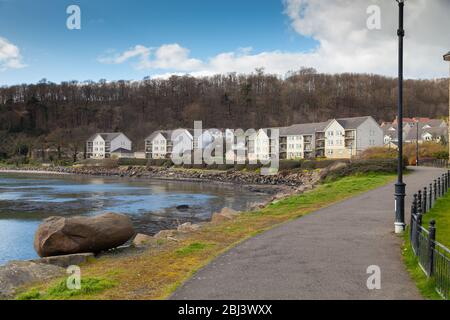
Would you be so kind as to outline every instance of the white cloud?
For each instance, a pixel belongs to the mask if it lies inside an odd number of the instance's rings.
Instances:
[[[316,51],[310,54],[312,60],[312,66],[324,72],[363,72],[378,73],[395,76],[397,71],[397,39],[396,34],[398,13],[397,4],[392,0],[360,0],[356,1],[342,0],[321,1],[309,0],[285,0],[285,13],[289,18],[293,29],[301,35],[312,37],[320,43]],[[448,71],[442,58],[444,53],[450,51],[450,38],[445,30],[450,30],[450,21],[447,16],[450,11],[450,0],[416,0],[406,1],[405,8],[405,76],[415,78],[429,78],[446,76]],[[381,30],[370,31],[366,25],[368,16],[366,12],[367,7],[375,4],[381,8]]]
[[[194,76],[200,76],[232,72],[247,73],[252,72],[257,68],[264,68],[267,73],[283,74],[305,67],[313,67],[322,72],[334,73],[349,72],[374,73],[395,76],[397,71],[397,6],[395,1],[377,0],[330,0],[326,1],[308,0],[284,0],[285,12],[294,31],[303,36],[315,39],[318,43],[317,48],[306,52],[287,52],[279,50],[255,53],[251,47],[241,48],[233,52],[223,52],[204,60],[192,58],[188,49],[176,44],[165,44],[156,48],[152,48],[139,45],[118,55],[100,58],[101,63],[122,63],[136,58],[135,69],[162,72],[156,76],[166,77],[172,74],[183,74],[188,73]],[[442,58],[443,54],[450,50],[450,38],[447,33],[450,28],[450,20],[447,16],[450,11],[450,0],[416,0],[406,2],[405,15],[406,36],[405,41],[405,76],[415,78],[430,78],[447,76],[448,69]],[[381,7],[382,30],[368,30],[366,23],[368,18],[367,7],[374,4]]]
[[[7,69],[17,69],[25,67],[25,64],[23,64],[22,59],[19,48],[4,38],[0,37],[0,71],[4,71]]]

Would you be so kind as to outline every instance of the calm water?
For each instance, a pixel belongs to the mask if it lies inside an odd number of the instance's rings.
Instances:
[[[178,224],[189,221],[198,222],[210,219],[212,213],[224,207],[230,207],[236,210],[244,210],[252,203],[268,198],[265,194],[252,193],[241,188],[220,186],[203,183],[173,182],[154,180],[141,180],[70,176],[48,176],[17,174],[0,174],[0,265],[10,260],[37,258],[33,245],[34,234],[40,222],[48,216],[94,215],[104,212],[114,212],[129,215],[137,231],[149,234],[153,234],[160,230],[174,227]],[[189,210],[183,211],[175,209],[179,205],[189,205]]]

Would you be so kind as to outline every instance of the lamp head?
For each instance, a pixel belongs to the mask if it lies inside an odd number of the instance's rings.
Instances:
[[[450,63],[450,50],[448,53],[444,55],[444,59],[445,61],[449,61]]]

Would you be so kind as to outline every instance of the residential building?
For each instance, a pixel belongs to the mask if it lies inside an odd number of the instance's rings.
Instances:
[[[320,157],[325,155],[325,135],[324,130],[330,121],[325,121],[327,122],[300,124],[293,125],[289,127],[280,128],[279,147],[280,155],[280,159],[293,159],[314,158],[318,153]]]
[[[336,120],[342,127],[345,131],[344,136],[344,146],[345,150],[343,152],[344,158],[351,158],[354,156],[358,156],[365,150],[372,147],[380,146],[380,147],[384,145],[383,136],[383,130],[377,122],[370,116],[363,116],[365,117],[342,118]],[[340,153],[337,157],[341,157]]]
[[[181,155],[187,151],[191,152],[193,149],[193,130],[184,129],[180,128],[175,130],[159,130],[154,132],[149,136],[145,140],[145,151],[148,158],[154,159],[158,159],[171,158],[172,154],[176,153]]]
[[[371,116],[363,117],[332,119],[324,122],[304,124],[299,124],[280,129],[280,159],[298,159],[319,157],[334,158],[350,158],[358,155],[367,148],[375,146],[383,146],[383,131],[375,120]]]
[[[423,120],[424,118],[419,119],[423,119],[418,122],[418,118],[412,118],[417,120],[413,123],[409,122],[404,123],[403,128],[404,143],[416,143],[417,140],[419,143],[428,142],[434,142],[439,143],[448,139],[448,130],[446,122],[444,120],[432,119]],[[387,146],[397,145],[398,136],[398,128],[397,124],[389,123],[383,123],[381,127],[382,127],[384,135],[384,145]]]
[[[87,141],[87,157],[89,158],[100,159],[111,158],[112,153],[120,149],[124,152],[131,152],[132,148],[132,142],[124,133],[119,132],[117,133],[97,133],[90,137]]]

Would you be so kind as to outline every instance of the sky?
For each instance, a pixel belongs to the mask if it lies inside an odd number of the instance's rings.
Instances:
[[[397,6],[394,0],[192,0],[78,0],[0,0],[0,85],[12,85],[22,83],[35,83],[44,78],[51,82],[97,80],[140,80],[146,77],[168,77],[172,74],[201,76],[232,72],[250,73],[259,68],[281,76],[304,67],[312,67],[327,73],[358,72],[395,76],[397,72]],[[439,78],[448,76],[449,67],[441,57],[450,50],[450,18],[450,0],[407,0],[405,10],[405,77],[410,78]],[[80,8],[80,29],[69,30],[66,22],[72,16],[65,11],[73,4]]]

